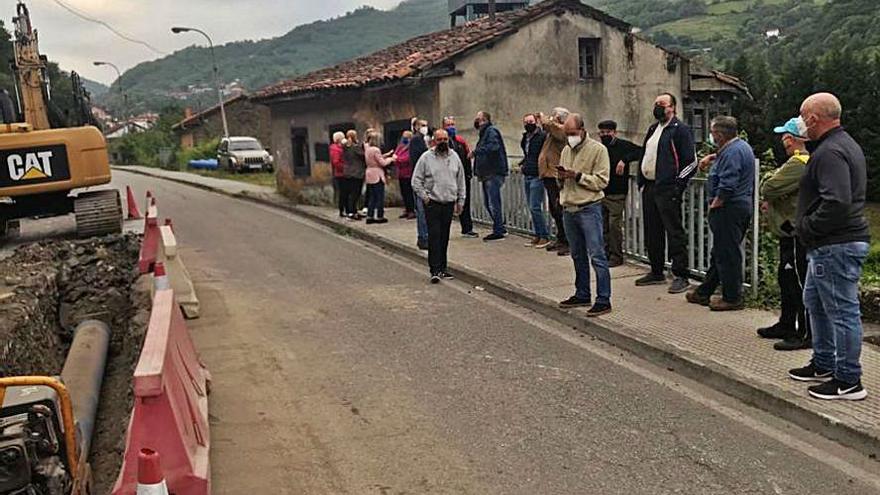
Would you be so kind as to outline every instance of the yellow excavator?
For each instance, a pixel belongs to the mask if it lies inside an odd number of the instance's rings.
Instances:
[[[14,59],[12,63],[15,79],[15,99],[6,91],[0,91],[0,236],[4,236],[20,219],[52,217],[75,213],[78,237],[90,237],[122,232],[123,215],[120,195],[117,190],[95,190],[90,188],[111,183],[111,174],[106,142],[100,130],[92,125],[87,95],[77,75],[73,74],[74,100],[77,107],[70,112],[76,122],[74,127],[63,127],[57,116],[50,113],[51,99],[46,57],[39,53],[37,30],[33,29],[27,7],[20,0],[14,20]]]

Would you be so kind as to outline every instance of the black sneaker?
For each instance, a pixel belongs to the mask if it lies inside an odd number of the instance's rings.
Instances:
[[[798,337],[788,337],[782,341],[774,343],[773,348],[778,351],[791,351],[811,349],[812,348],[812,344],[811,340],[805,339]]]
[[[612,306],[609,304],[600,304],[596,303],[598,304],[593,305],[591,309],[587,311],[586,317],[596,317],[608,314],[612,312]]]
[[[418,241],[417,244],[418,249],[425,251],[427,251],[429,248],[428,242],[426,240],[424,241]]]
[[[591,300],[587,299],[583,299],[573,296],[568,299],[559,303],[559,308],[566,308],[585,307],[592,305]]]
[[[430,281],[431,284],[439,284],[441,281],[441,277],[438,275],[432,275]]]
[[[377,219],[371,218],[367,218],[366,220],[366,224],[370,225],[374,224],[379,223]]]
[[[475,232],[471,231],[471,232],[464,233],[463,232],[462,237],[469,238],[479,238],[479,234]]]
[[[833,379],[833,371],[817,369],[812,361],[806,367],[790,370],[789,375],[793,380],[804,382],[826,382]]]
[[[772,326],[760,328],[757,330],[757,334],[762,338],[769,339],[784,339],[792,335],[793,332],[785,328],[778,322]]]
[[[486,242],[487,242],[504,239],[506,236],[502,234],[491,233],[482,239]]]
[[[437,275],[440,277],[444,280],[454,280],[455,277],[447,272],[442,272]]]
[[[389,219],[384,217],[379,217],[381,218],[377,218],[375,221],[376,224],[385,224],[389,222]]]
[[[815,398],[823,400],[848,400],[853,401],[864,400],[868,394],[859,381],[853,384],[846,383],[837,379],[833,379],[825,383],[809,387],[808,390],[809,395]]]
[[[636,280],[635,285],[641,287],[645,286],[658,285],[662,285],[666,283],[666,279],[664,275],[660,274],[650,273]]]
[[[685,292],[689,289],[691,285],[688,279],[684,277],[676,277],[673,281],[668,290],[668,293],[673,294],[679,294]]]

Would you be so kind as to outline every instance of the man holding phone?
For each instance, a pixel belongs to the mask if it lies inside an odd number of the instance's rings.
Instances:
[[[578,114],[571,114],[566,121],[564,127],[569,144],[563,150],[557,170],[561,188],[561,203],[564,209],[563,218],[574,264],[576,292],[574,296],[560,303],[560,307],[567,308],[593,306],[587,313],[587,317],[597,317],[611,312],[611,277],[604,244],[602,202],[610,174],[610,161],[608,151],[602,144],[590,138],[587,134],[582,116]],[[596,302],[592,304],[590,281],[590,265],[596,273],[597,292]]]

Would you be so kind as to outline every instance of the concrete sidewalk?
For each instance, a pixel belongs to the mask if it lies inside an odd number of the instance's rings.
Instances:
[[[612,269],[614,313],[589,322],[584,316],[585,310],[562,311],[556,308],[555,303],[572,295],[574,274],[570,258],[524,247],[525,238],[514,236],[492,243],[460,237],[458,226],[454,223],[450,251],[450,269],[463,281],[510,299],[539,313],[579,328],[585,332],[707,384],[748,403],[839,441],[875,458],[880,454],[880,350],[867,344],[863,349],[864,383],[870,394],[867,400],[859,402],[822,402],[807,397],[805,385],[789,380],[787,369],[805,365],[810,359],[810,351],[783,353],[772,350],[772,343],[757,338],[755,328],[773,323],[777,317],[771,312],[755,310],[732,313],[713,313],[706,308],[685,303],[683,295],[668,295],[665,287],[636,288],[633,280],[645,272],[642,266],[630,265]],[[427,256],[415,247],[415,221],[396,220],[400,211],[392,208],[385,212],[392,222],[382,225],[373,225],[341,219],[332,208],[293,206],[270,188],[182,173],[139,167],[124,167],[131,171],[185,183],[299,212],[326,225],[344,228],[348,232],[401,255],[420,260]]]

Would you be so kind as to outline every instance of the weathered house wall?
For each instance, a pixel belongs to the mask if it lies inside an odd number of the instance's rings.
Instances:
[[[660,92],[672,92],[681,102],[682,88],[682,63],[676,63],[672,71],[667,70],[667,52],[643,40],[591,18],[569,12],[562,15],[550,15],[524,26],[516,33],[497,42],[494,46],[478,50],[455,61],[455,69],[463,72],[462,76],[452,76],[440,80],[440,107],[442,112],[458,116],[467,124],[478,110],[488,110],[505,137],[509,154],[518,154],[522,115],[529,112],[549,112],[553,107],[561,106],[583,114],[590,132],[595,132],[596,123],[605,119],[615,119],[623,136],[640,142],[652,120],[653,101]],[[600,38],[600,77],[582,81],[579,76],[579,38]],[[476,141],[476,131],[469,125],[460,125],[464,136],[470,142]]]
[[[286,170],[291,176],[302,177],[304,169],[293,170],[293,154],[294,130],[305,129],[307,133],[308,153],[310,176],[329,179],[329,173],[325,171],[329,165],[317,156],[316,145],[322,148],[330,143],[331,129],[342,124],[353,124],[361,137],[366,129],[371,127],[383,131],[386,123],[406,120],[407,128],[412,115],[424,116],[432,122],[440,118],[437,93],[437,84],[435,79],[416,86],[350,91],[345,91],[313,98],[298,99],[271,104],[271,145],[279,170]]]
[[[239,99],[225,107],[230,136],[240,136],[255,137],[266,147],[271,140],[270,112],[268,107],[254,103],[245,99]],[[181,147],[185,148],[200,145],[213,139],[220,139],[223,135],[223,127],[220,111],[216,110],[200,116],[196,122],[184,126],[176,130],[181,139]]]

